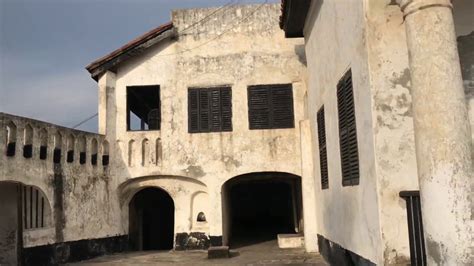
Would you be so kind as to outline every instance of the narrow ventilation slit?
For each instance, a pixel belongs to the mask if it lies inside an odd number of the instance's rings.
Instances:
[[[61,149],[57,148],[55,148],[53,152],[53,163],[58,164],[60,163],[61,159]]]
[[[9,157],[13,157],[15,155],[16,143],[17,142],[11,142],[7,144],[7,151],[6,155]]]
[[[67,161],[68,163],[72,163],[74,160],[74,150],[69,150],[67,153]]]
[[[32,144],[26,144],[28,145],[24,145],[23,150],[23,154],[24,158],[32,158],[33,151],[33,147]]]
[[[92,154],[91,157],[91,164],[95,166],[96,164],[97,166],[97,156],[99,155],[95,154]]]
[[[105,166],[109,165],[109,155],[103,155],[102,158],[102,165]]]
[[[40,155],[39,155],[41,160],[46,160],[47,158],[47,146],[40,146]]]
[[[86,152],[80,152],[79,160],[81,165],[85,164],[86,162]]]

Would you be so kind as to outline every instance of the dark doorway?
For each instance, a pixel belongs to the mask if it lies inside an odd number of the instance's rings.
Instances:
[[[227,236],[226,239],[228,244],[235,248],[245,246],[276,239],[278,234],[293,234],[298,232],[301,218],[301,203],[300,182],[298,177],[292,175],[275,173],[261,173],[242,176],[230,182],[224,186],[225,208],[225,219]]]
[[[158,188],[145,188],[134,195],[129,205],[129,235],[132,249],[137,250],[168,250],[173,249],[174,227],[174,204],[172,199],[167,192]]]

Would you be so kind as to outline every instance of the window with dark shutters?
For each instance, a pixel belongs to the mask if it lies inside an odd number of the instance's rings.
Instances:
[[[317,113],[318,140],[319,146],[320,164],[321,184],[321,188],[324,189],[328,189],[329,187],[328,176],[328,172],[327,151],[326,144],[325,121],[325,116],[324,107],[323,105]]]
[[[293,95],[291,84],[282,84],[278,85],[264,85],[248,86],[248,96],[249,128],[252,129],[266,129],[289,128],[294,128],[294,118]]]
[[[359,185],[359,162],[356,123],[354,105],[354,101],[351,70],[349,70],[339,82],[337,86],[337,102],[338,106],[339,128],[340,149],[343,186]]]
[[[192,88],[188,90],[188,130],[190,133],[213,132],[228,131],[232,131],[232,116],[231,87],[220,87],[218,88]]]

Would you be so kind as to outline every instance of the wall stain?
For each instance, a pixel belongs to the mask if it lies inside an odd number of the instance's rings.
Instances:
[[[201,166],[191,165],[185,169],[181,170],[186,173],[186,175],[199,178],[205,176],[206,174],[203,170]]]

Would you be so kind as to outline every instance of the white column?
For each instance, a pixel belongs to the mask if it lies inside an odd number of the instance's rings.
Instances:
[[[315,206],[316,202],[315,193],[315,181],[313,157],[312,146],[312,137],[310,120],[301,120],[300,124],[301,154],[302,184],[303,212],[304,228],[305,248],[307,252],[318,252],[317,235],[317,227],[316,210]]]
[[[98,133],[106,135],[108,126],[107,127],[107,122],[111,122],[115,117],[108,119],[106,119],[112,115],[111,109],[115,105],[111,104],[110,98],[115,91],[115,85],[116,77],[113,72],[108,71],[99,78],[98,83],[98,122],[99,120]]]
[[[426,251],[428,265],[469,265],[472,242],[472,193],[473,163],[471,155],[471,135],[462,80],[452,12],[451,0],[397,0],[404,14],[411,74],[417,163],[418,168]]]

